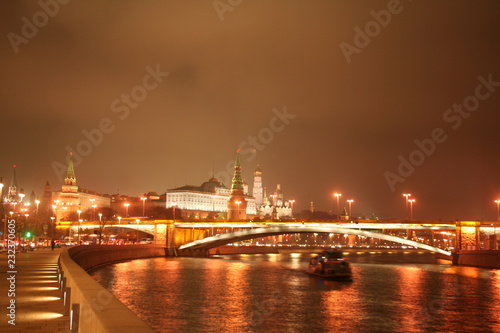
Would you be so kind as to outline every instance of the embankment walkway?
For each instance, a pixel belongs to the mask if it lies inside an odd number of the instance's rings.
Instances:
[[[15,269],[11,270],[8,265],[13,262],[8,262],[8,252],[0,252],[0,332],[12,333],[17,332],[37,332],[41,333],[64,332],[69,332],[69,316],[63,316],[64,306],[58,280],[58,260],[61,249],[47,249],[15,253]],[[13,300],[15,301],[15,325],[9,324],[11,318],[7,315],[14,311],[8,308]],[[11,287],[15,286],[15,292]],[[17,273],[6,273],[13,271]],[[15,284],[12,278],[15,277]]]

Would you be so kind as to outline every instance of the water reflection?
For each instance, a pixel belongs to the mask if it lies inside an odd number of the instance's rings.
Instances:
[[[433,256],[425,253],[376,253],[371,254],[351,252],[348,257],[352,264],[354,278],[352,282],[331,281],[309,276],[304,273],[310,254],[223,256],[218,259],[200,258],[161,258],[138,260],[107,266],[92,272],[93,276],[158,332],[396,332],[500,332],[500,271],[437,264]]]

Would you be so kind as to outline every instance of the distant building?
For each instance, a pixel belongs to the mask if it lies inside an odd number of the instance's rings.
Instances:
[[[110,197],[90,190],[84,189],[77,185],[72,154],[68,165],[68,169],[64,184],[62,187],[61,191],[54,192],[52,195],[53,203],[55,206],[54,213],[56,216],[57,221],[65,220],[70,218],[70,216],[74,216],[79,211],[83,212],[101,207],[110,207]],[[96,215],[93,220],[97,220]]]
[[[15,206],[23,199],[21,197],[22,193],[22,189],[18,190],[17,180],[16,173],[16,165],[14,165],[13,168],[13,176],[11,179],[11,183],[9,187],[8,188],[7,194],[3,199],[4,204],[9,204],[13,207],[8,208],[13,210],[15,210]]]
[[[254,184],[253,191],[255,199],[258,215],[262,218],[279,219],[292,217],[292,206],[289,201],[285,201],[283,193],[281,189],[281,185],[277,183],[277,189],[268,197],[266,187],[263,187],[262,175],[262,171],[259,166],[258,166],[254,173]]]
[[[222,219],[243,220],[248,217],[251,218],[256,215],[255,198],[245,193],[243,181],[241,174],[241,167],[238,156],[235,167],[235,177],[233,177],[232,188],[228,189],[224,184],[213,177],[199,186],[187,185],[172,189],[166,190],[166,208],[177,208],[182,212],[183,216],[176,216],[176,218],[182,218],[191,220],[212,219]],[[228,214],[228,208],[230,213],[232,218]],[[237,201],[241,202],[238,205]]]

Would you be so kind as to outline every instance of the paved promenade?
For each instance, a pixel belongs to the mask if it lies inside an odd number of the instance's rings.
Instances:
[[[0,332],[43,332],[69,332],[69,316],[63,316],[64,308],[61,292],[58,288],[57,261],[61,249],[56,249],[52,252],[51,248],[32,251],[16,253],[15,269],[9,268],[7,252],[0,252]],[[6,309],[15,299],[15,325],[9,324],[9,314],[12,310]],[[15,297],[10,291],[15,286]],[[12,276],[15,276],[15,285],[13,282]],[[18,272],[13,274],[8,271]]]

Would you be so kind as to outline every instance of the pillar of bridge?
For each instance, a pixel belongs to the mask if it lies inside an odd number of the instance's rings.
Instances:
[[[456,228],[455,247],[456,251],[465,250],[480,250],[480,233],[479,229],[480,225],[480,222],[474,221],[456,221]]]
[[[435,231],[433,230],[431,230],[431,234],[430,243],[431,246],[434,246]]]
[[[348,243],[347,245],[350,246],[354,246],[356,245],[357,237],[359,236],[355,235],[348,235],[347,239]]]
[[[166,223],[156,224],[154,231],[154,238],[155,244],[162,245],[166,246],[166,256],[176,256],[176,246],[174,242],[175,226],[174,221],[166,221]]]
[[[407,239],[412,240],[414,235],[414,230],[410,229],[407,229]]]

